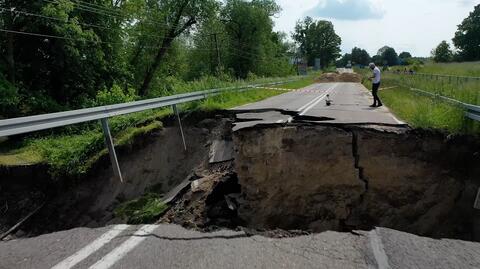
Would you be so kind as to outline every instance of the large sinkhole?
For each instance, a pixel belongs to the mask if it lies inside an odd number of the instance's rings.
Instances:
[[[328,230],[345,231],[360,229],[370,229],[375,226],[386,227],[426,236],[457,238],[469,240],[478,239],[476,221],[478,212],[473,207],[480,180],[480,159],[478,155],[479,146],[475,141],[465,137],[446,137],[439,134],[401,129],[377,129],[353,127],[313,126],[295,125],[250,128],[236,132],[234,136],[235,152],[235,168],[241,189],[238,205],[238,217],[248,227],[259,229],[307,230],[313,232],[320,232]]]
[[[235,115],[190,116],[183,120],[188,151],[183,151],[183,143],[177,126],[170,126],[166,120],[166,127],[138,139],[128,147],[118,149],[125,180],[123,184],[114,178],[106,155],[84,179],[49,181],[47,175],[34,167],[6,171],[0,170],[0,202],[8,205],[8,209],[0,209],[0,228],[9,229],[40,203],[46,204],[16,232],[15,237],[30,236],[78,227],[99,227],[112,224],[132,222],[117,215],[117,209],[130,201],[155,193],[159,197],[171,197],[166,211],[142,220],[146,223],[172,223],[203,231],[227,228],[257,232],[269,236],[282,236],[321,232],[329,230],[348,232],[383,227],[436,238],[453,238],[479,241],[480,237],[479,211],[473,208],[480,181],[480,144],[477,138],[466,136],[448,136],[441,133],[396,127],[332,125],[326,123],[296,120],[288,124],[254,124],[244,128],[231,128]]]

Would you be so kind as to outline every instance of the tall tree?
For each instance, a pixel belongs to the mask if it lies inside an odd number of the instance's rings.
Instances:
[[[371,59],[372,58],[370,56],[366,50],[355,47],[352,49],[351,58],[352,56],[352,61],[354,64],[365,65],[363,66],[368,65]]]
[[[447,43],[447,41],[443,41],[432,51],[432,55],[435,62],[449,62],[452,60],[453,54],[450,48],[450,44]]]
[[[399,54],[399,58],[403,59],[403,60],[407,59],[412,58],[412,57],[411,53],[407,52],[402,52]]]
[[[389,47],[383,51],[382,55],[381,55],[384,62],[385,63],[390,66],[398,65],[398,56],[394,48]]]
[[[345,53],[337,62],[337,64],[336,62],[337,67],[345,67],[348,63],[352,61],[352,55],[348,53]]]
[[[155,44],[158,48],[152,60],[148,65],[141,85],[139,89],[139,94],[143,96],[148,94],[149,89],[156,72],[169,49],[172,45],[174,40],[187,31],[191,29],[191,27],[208,17],[217,10],[217,2],[214,0],[172,0],[156,1],[152,2],[147,0],[148,8],[156,8],[155,16],[151,19],[151,23],[155,24],[159,19],[162,23],[162,37]]]
[[[23,103],[31,100],[31,106],[22,110],[32,109],[31,113],[37,113],[61,109],[66,106],[75,107],[81,106],[81,100],[93,97],[99,89],[113,85],[115,74],[121,73],[117,58],[120,54],[119,50],[122,46],[119,30],[123,20],[112,13],[106,17],[102,8],[113,10],[121,10],[120,6],[112,7],[112,2],[107,0],[96,0],[96,8],[92,9],[83,4],[68,0],[46,1],[9,0],[0,2],[1,11],[0,16],[0,21],[2,28],[12,32],[1,34],[6,36],[0,39],[0,52],[6,61],[8,79],[18,90],[25,99]]]
[[[277,46],[281,41],[281,37],[273,32],[273,22],[272,17],[281,10],[274,0],[254,0],[250,1],[240,0],[227,0],[221,14],[221,19],[224,23],[229,46],[227,48],[229,56],[228,67],[234,70],[236,76],[245,78],[249,72],[256,73],[265,73],[265,70],[262,71],[262,66],[269,64],[276,52]]]
[[[461,57],[465,60],[470,61],[480,60],[480,4],[478,4],[466,19],[458,26],[458,30],[455,34],[453,41],[455,47],[459,49],[459,53]]]
[[[333,24],[329,21],[322,20],[316,21],[309,17],[307,17],[302,21],[298,21],[295,27],[295,31],[293,34],[293,39],[299,44],[301,52],[307,57],[308,63],[310,65],[314,65],[315,59],[320,57],[322,68],[323,68],[328,66],[340,56],[340,51],[341,39],[335,32]]]

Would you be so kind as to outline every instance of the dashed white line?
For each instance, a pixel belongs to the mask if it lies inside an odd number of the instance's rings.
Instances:
[[[314,107],[321,101],[329,94],[330,94],[332,90],[338,86],[338,85],[336,82],[333,86],[328,89],[327,90],[325,93],[315,98],[309,102],[298,109],[296,110],[298,111],[300,116],[302,116],[304,115],[310,110]],[[288,123],[292,121],[293,119],[293,117],[289,117],[286,121]],[[283,123],[285,122],[283,119],[281,120],[276,121],[276,123]]]
[[[369,232],[369,234],[370,242],[377,265],[379,269],[390,269],[390,264],[389,266],[388,258],[385,252],[384,247],[379,234],[379,230],[378,228],[374,230]]]
[[[111,241],[113,239],[130,226],[126,225],[116,225],[97,239],[88,245],[78,251],[71,256],[67,258],[53,267],[51,269],[66,269],[74,267],[75,265],[79,263]]]
[[[147,235],[153,232],[159,225],[144,225],[138,230],[129,239],[113,250],[96,263],[88,268],[93,269],[108,269],[121,259],[138,245],[145,240]]]
[[[304,115],[310,110],[314,107],[321,101],[329,94],[333,91],[333,89],[339,84],[335,84],[330,88],[325,92],[325,93],[315,100],[315,102],[314,102],[305,108],[303,110],[299,115],[302,116]]]

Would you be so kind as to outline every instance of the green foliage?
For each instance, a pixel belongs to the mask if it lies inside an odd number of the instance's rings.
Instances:
[[[434,74],[441,74],[459,76],[463,76],[480,77],[480,62],[465,62],[461,63],[427,63],[421,67],[420,72]]]
[[[342,68],[346,66],[347,64],[352,62],[352,55],[348,53],[346,53],[336,62],[336,66]]]
[[[136,224],[151,223],[155,222],[160,215],[168,209],[168,206],[162,202],[161,196],[153,193],[148,193],[138,199],[126,202],[122,204],[114,210],[116,216],[126,220],[128,224]]]
[[[399,118],[408,122],[412,127],[427,129],[438,129],[445,130],[452,133],[458,133],[469,132],[465,128],[467,119],[465,119],[463,110],[457,107],[429,97],[419,95],[405,88],[399,87],[386,90],[380,92],[380,96],[382,100]]]
[[[383,79],[389,81],[395,82],[395,84],[419,89],[455,99],[464,102],[477,105],[480,105],[480,93],[478,90],[478,80],[459,79],[446,77],[411,76],[410,75],[384,74]]]
[[[272,16],[276,14],[280,11],[280,7],[272,0],[255,0],[251,1],[237,0],[227,0],[221,11],[219,20],[225,23],[222,28],[225,30],[225,43],[220,45],[225,48],[226,53],[220,57],[227,60],[221,66],[227,70],[231,70],[235,77],[242,78],[247,78],[248,74],[252,73],[259,76],[282,76],[294,74],[294,69],[289,63],[289,59],[287,55],[288,46],[285,41],[285,35],[273,32],[273,24]],[[217,37],[221,38],[222,34]]]
[[[0,72],[0,119],[2,116],[7,117],[16,114],[20,100],[19,96],[18,91],[14,86],[3,77]]]
[[[329,21],[319,20],[321,21],[316,21],[309,17],[307,17],[302,21],[298,21],[295,27],[295,31],[292,36],[295,41],[299,44],[301,53],[306,56],[310,66],[313,66],[316,58],[320,58],[322,67],[323,68],[330,66],[340,55],[340,51],[341,39],[335,32],[333,24]]]
[[[394,48],[388,47],[382,52],[381,56],[383,60],[384,64],[388,65],[389,66],[394,66],[398,64],[398,56]]]
[[[407,52],[402,52],[399,54],[399,58],[406,60],[405,59],[413,58],[412,57],[411,53]]]
[[[366,50],[355,47],[352,50],[351,56],[352,58],[352,64],[357,65],[367,66],[370,62],[371,61],[371,57],[370,56]]]
[[[134,89],[130,88],[125,91],[117,85],[115,83],[110,90],[105,89],[103,90],[98,92],[96,96],[95,103],[96,106],[100,106],[116,104],[135,101],[139,98],[136,94]]]
[[[453,41],[454,45],[459,49],[459,54],[462,59],[466,61],[473,61],[480,60],[480,4],[478,4],[466,19],[458,26],[458,30],[455,34]]]
[[[450,43],[449,45],[446,41],[442,41],[432,52],[432,56],[435,62],[441,62],[443,63],[452,61],[453,54],[450,48]]]

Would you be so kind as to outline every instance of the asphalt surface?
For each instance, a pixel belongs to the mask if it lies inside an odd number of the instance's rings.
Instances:
[[[480,268],[480,244],[453,240],[434,240],[379,227],[371,232],[361,231],[354,233],[324,232],[324,233],[289,238],[275,239],[258,236],[249,236],[243,232],[223,231],[212,233],[203,233],[187,230],[175,225],[118,226],[90,229],[82,228],[45,235],[35,238],[18,240],[0,243],[0,269],[23,268],[161,268],[340,268]]]
[[[405,123],[397,119],[386,107],[374,108],[369,107],[373,104],[373,98],[370,92],[361,83],[317,83],[302,89],[291,91],[259,102],[238,107],[233,110],[238,112],[237,117],[242,120],[249,120],[237,124],[236,129],[244,128],[260,124],[283,123],[293,121],[297,119],[338,124],[373,124],[393,126],[405,126]],[[327,98],[332,101],[331,105],[327,106],[326,102]]]
[[[252,236],[244,232],[226,230],[213,233],[202,233],[185,229],[175,225],[148,225],[140,226],[116,225],[97,229],[81,228],[49,234],[33,238],[0,242],[0,269],[31,268],[40,269],[95,268],[99,269],[114,268],[295,268],[469,268],[480,268],[480,243],[451,240],[437,240],[413,235],[384,228],[378,228],[372,231],[359,231],[351,233],[326,232],[318,234],[278,239],[269,238],[257,235]],[[309,120],[345,124],[381,124],[397,126],[404,126],[385,107],[375,109],[369,108],[373,98],[361,84],[351,83],[325,83],[316,84],[300,90],[289,92],[257,103],[235,108],[239,112],[238,117],[249,121],[239,123],[235,128],[243,128],[261,123],[283,123],[298,120]],[[228,154],[212,155],[211,160],[230,158]],[[331,106],[324,104],[327,93],[333,102]]]

